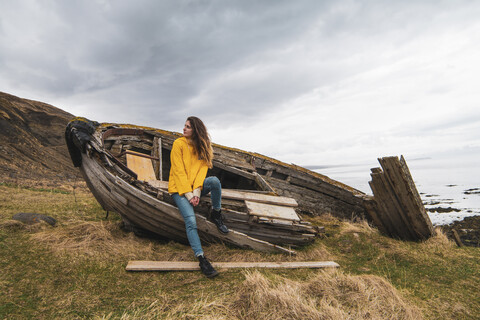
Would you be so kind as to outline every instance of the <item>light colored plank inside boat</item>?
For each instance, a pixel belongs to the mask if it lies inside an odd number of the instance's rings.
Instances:
[[[156,178],[152,163],[150,159],[139,156],[131,153],[136,153],[132,151],[126,154],[127,163],[127,167],[133,171],[137,174],[137,179],[146,181],[151,180],[155,180]]]
[[[246,200],[250,201],[271,204],[276,204],[290,207],[294,207],[299,206],[295,199],[291,198],[254,193],[233,190],[231,189],[222,189],[222,198],[232,199],[239,200]]]
[[[280,268],[284,269],[305,268],[335,268],[340,266],[332,261],[298,261],[296,262],[212,262],[213,266],[218,269],[245,268]],[[198,262],[170,261],[129,261],[129,262],[126,268],[127,271],[191,271],[200,270]]]
[[[147,183],[154,187],[159,189],[168,190],[168,181],[152,180],[148,180]]]
[[[287,207],[268,204],[260,203],[249,201],[244,201],[247,207],[250,215],[253,215],[263,217],[267,217],[279,219],[292,220],[299,221],[300,219],[292,207]]]

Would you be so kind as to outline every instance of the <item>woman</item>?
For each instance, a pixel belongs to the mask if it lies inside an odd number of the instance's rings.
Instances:
[[[219,274],[205,257],[197,230],[195,215],[193,208],[199,204],[200,197],[206,195],[211,192],[212,206],[210,218],[216,225],[219,231],[223,233],[228,233],[228,228],[223,224],[221,212],[221,185],[219,179],[215,177],[206,177],[208,168],[212,168],[213,151],[208,133],[206,127],[199,118],[191,116],[186,120],[182,137],[174,141],[171,153],[171,165],[168,190],[180,211],[184,219],[186,228],[187,237],[195,255],[199,260],[201,270],[209,278],[214,277]]]

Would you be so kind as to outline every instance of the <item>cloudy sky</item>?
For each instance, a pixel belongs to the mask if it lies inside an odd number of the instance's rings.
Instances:
[[[48,103],[74,114],[102,122],[122,122],[180,131],[187,116],[195,115],[205,120],[214,142],[261,153],[301,165],[319,166],[359,163],[376,163],[377,157],[404,154],[407,160],[453,153],[480,155],[480,1],[386,1],[301,1],[226,1],[92,0],[88,1],[62,0],[0,0],[0,91]]]

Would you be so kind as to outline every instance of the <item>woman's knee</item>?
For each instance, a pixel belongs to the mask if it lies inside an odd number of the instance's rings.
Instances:
[[[210,176],[212,177],[208,177],[208,182],[211,186],[213,188],[221,188],[221,183],[219,179],[215,176]]]

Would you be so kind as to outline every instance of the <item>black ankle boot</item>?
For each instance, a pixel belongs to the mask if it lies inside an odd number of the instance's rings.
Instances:
[[[221,233],[226,234],[230,231],[228,229],[227,227],[223,222],[223,218],[221,212],[221,210],[218,210],[212,209],[210,215],[210,219],[217,227],[217,228]]]
[[[201,255],[197,257],[199,261],[199,265],[203,274],[207,277],[210,278],[212,278],[218,275],[218,273],[213,267],[207,259],[202,255]]]

